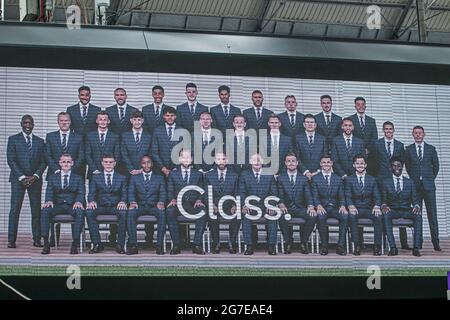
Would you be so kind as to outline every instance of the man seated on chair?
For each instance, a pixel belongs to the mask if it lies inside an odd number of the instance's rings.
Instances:
[[[413,220],[414,236],[414,246],[412,252],[413,256],[421,256],[419,249],[422,245],[422,218],[419,199],[413,182],[408,178],[402,176],[403,163],[400,157],[392,157],[390,160],[391,169],[393,174],[390,178],[385,178],[382,183],[382,196],[383,204],[381,208],[384,215],[384,219],[387,237],[390,249],[388,255],[393,256],[398,255],[398,250],[395,243],[392,221],[393,219],[404,218]]]
[[[141,174],[131,176],[128,191],[128,200],[130,204],[127,216],[128,243],[126,255],[138,254],[137,239],[137,225],[136,221],[139,216],[146,215],[151,215],[157,217],[157,237],[156,254],[160,255],[164,254],[163,245],[165,230],[166,226],[165,213],[166,189],[163,177],[152,172],[153,166],[153,162],[150,156],[146,155],[141,157],[140,163],[142,170]]]
[[[60,171],[50,176],[48,180],[45,199],[45,202],[42,207],[41,216],[41,231],[44,242],[42,254],[50,254],[49,233],[52,218],[58,214],[71,214],[74,218],[75,222],[72,228],[72,242],[70,254],[78,254],[78,248],[80,241],[81,234],[84,223],[85,188],[83,179],[78,175],[72,172],[74,162],[70,154],[65,153],[60,156],[59,163]]]
[[[336,248],[336,253],[339,255],[346,255],[345,240],[348,223],[348,212],[346,208],[344,188],[343,182],[340,176],[332,172],[333,163],[330,155],[326,154],[321,156],[320,163],[321,172],[312,178],[312,192],[314,204],[316,207],[318,223],[318,227],[320,236],[321,244],[320,255],[328,255],[328,242],[329,236],[326,221],[329,218],[334,218],[339,220],[339,233],[338,244]]]
[[[287,170],[283,171],[278,178],[278,193],[281,200],[279,206],[283,214],[289,213],[292,217],[299,217],[304,219],[305,223],[301,230],[301,239],[300,250],[302,254],[308,254],[308,240],[313,230],[317,220],[316,213],[314,207],[308,178],[297,170],[299,164],[295,153],[288,153],[285,158],[285,165]],[[286,242],[285,253],[290,254],[292,251],[293,238],[292,231],[289,227],[284,214],[279,221],[281,231]]]
[[[180,166],[178,166],[171,171],[168,178],[167,187],[169,203],[166,210],[166,217],[169,230],[173,244],[170,254],[173,255],[181,253],[180,246],[180,236],[177,218],[181,213],[177,203],[178,193],[187,186],[203,186],[203,177],[202,173],[192,167],[192,159],[190,150],[180,150],[179,157]],[[191,215],[197,214],[202,210],[206,210],[203,200],[203,196],[197,191],[192,190],[185,192],[181,200],[184,211]],[[195,225],[195,233],[192,248],[192,253],[204,255],[205,253],[201,246],[203,234],[206,227],[207,215],[206,212],[202,217],[192,221]]]
[[[374,244],[373,255],[377,256],[381,255],[382,233],[382,214],[380,209],[381,203],[381,198],[375,178],[367,174],[366,170],[367,166],[366,158],[362,153],[353,157],[353,166],[356,170],[355,174],[348,177],[345,182],[345,188],[346,200],[350,214],[349,218],[351,229],[352,240],[355,246],[353,254],[357,256],[361,253],[361,244],[359,241],[358,219],[365,218],[372,220],[374,229]]]
[[[116,246],[116,252],[121,254],[125,253],[124,249],[126,228],[127,198],[127,185],[126,178],[114,170],[116,163],[114,156],[110,155],[103,155],[102,160],[103,173],[93,176],[89,184],[88,203],[86,212],[86,216],[90,235],[93,246],[88,253],[98,253],[103,251],[103,247],[100,236],[98,223],[96,220],[96,215],[116,215],[118,218],[118,242]]]

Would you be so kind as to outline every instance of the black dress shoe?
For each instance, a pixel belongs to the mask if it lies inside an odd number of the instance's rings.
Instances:
[[[220,247],[220,245],[218,244],[213,244],[212,249],[212,253],[215,254],[219,254],[221,250]]]
[[[41,253],[41,254],[46,255],[50,253],[50,246],[47,244],[46,243],[43,247],[43,249]]]
[[[89,254],[94,254],[102,252],[104,249],[103,245],[99,244],[95,245],[94,246],[94,247],[89,250]]]
[[[291,254],[292,252],[292,246],[291,244],[287,244],[284,249],[284,253],[287,254]]]
[[[77,243],[74,243],[71,245],[70,254],[78,254],[78,247]]]
[[[308,254],[309,252],[306,244],[302,243],[300,245],[300,252],[303,254]]]
[[[361,248],[359,244],[355,244],[355,248],[353,254],[353,255],[358,256],[362,255],[361,254]]]
[[[156,254],[159,255],[164,255],[164,251],[162,247],[158,246],[156,248]]]
[[[328,255],[328,248],[324,246],[324,248],[323,246],[320,250],[320,255]]]
[[[233,246],[230,246],[228,249],[229,253],[232,254],[236,254],[237,252],[237,247]]]
[[[339,244],[336,248],[336,254],[341,255],[343,256],[347,254],[346,250],[341,246]]]
[[[376,245],[373,250],[373,255],[376,256],[380,256],[382,255],[381,250],[381,248],[380,247]]]
[[[135,245],[131,245],[133,246],[128,246],[126,251],[126,255],[133,255],[138,254],[138,247]]]
[[[439,244],[435,245],[433,245],[434,249],[434,251],[442,251],[442,250]]]
[[[252,246],[247,246],[247,248],[244,253],[244,255],[252,255],[254,254],[254,250]]]
[[[199,246],[194,245],[192,248],[192,253],[202,255],[206,254],[205,253],[201,247]]]
[[[55,244],[55,240],[50,240],[49,244],[51,248],[57,246]]]
[[[421,255],[421,254],[418,248],[413,248],[412,253],[414,256],[420,257]]]
[[[171,249],[170,254],[171,255],[176,255],[181,253],[180,247],[176,246],[175,246]]]
[[[43,246],[41,242],[42,241],[34,241],[33,244],[34,247],[43,247]]]
[[[269,245],[268,250],[268,254],[271,255],[276,255],[276,249],[275,245]]]
[[[10,248],[16,248],[16,246],[15,242],[8,242],[8,243],[7,247]]]
[[[388,256],[394,256],[398,255],[398,249],[396,247],[392,247],[394,248],[391,248],[388,254]]]
[[[125,254],[125,251],[122,245],[118,244],[117,244],[115,249],[118,254]]]

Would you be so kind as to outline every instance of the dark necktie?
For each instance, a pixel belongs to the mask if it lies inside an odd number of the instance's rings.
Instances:
[[[261,118],[261,114],[260,107],[257,107],[256,109],[257,115],[257,117],[258,123]]]
[[[219,184],[221,192],[223,192],[224,184],[224,173],[222,172],[220,172]]]
[[[111,188],[112,184],[111,174],[109,172],[107,175],[107,184],[108,188]]]
[[[192,116],[194,116],[195,112],[195,109],[194,108],[195,104],[191,104],[190,107],[190,111]]]
[[[161,118],[160,117],[159,105],[156,105],[155,108],[155,118],[157,119]]]
[[[105,137],[105,133],[100,133],[100,143],[102,147],[104,145]]]
[[[84,124],[86,124],[87,116],[87,106],[83,105],[82,108],[82,120]]]
[[[310,135],[309,138],[309,144],[311,148],[313,145],[313,136]]]
[[[391,141],[387,141],[387,149],[389,158],[393,157],[392,156],[391,149]]]
[[[172,138],[172,126],[169,126],[168,129],[168,135],[170,141]]]
[[[290,114],[290,123],[291,127],[295,127],[295,114]]]
[[[68,175],[66,174],[64,175],[63,176],[63,189],[67,189],[68,185]]]
[[[419,153],[418,158],[420,162],[423,160],[422,145],[418,145],[418,147]]]
[[[295,182],[294,175],[290,175],[290,183],[292,187],[293,189],[295,185]]]
[[[63,133],[62,136],[62,141],[61,145],[62,147],[63,153],[67,153],[67,134]]]
[[[229,116],[228,106],[224,105],[223,107],[224,109],[224,113],[226,118],[230,117]]]
[[[360,125],[362,130],[364,131],[365,127],[364,118],[363,116],[360,116]]]
[[[183,182],[184,184],[188,184],[189,180],[188,182],[189,179],[188,178],[188,170],[184,170],[183,177]]]
[[[26,137],[27,141],[26,140],[28,151],[31,152],[32,148],[31,138],[28,134]]]
[[[345,139],[347,140],[347,151],[350,151],[351,149],[351,145],[350,138]]]
[[[363,178],[361,175],[359,178],[359,186],[362,194],[363,192],[364,194],[364,187]]]
[[[204,132],[203,135],[203,145],[205,146],[209,144],[208,136],[207,132]]]
[[[401,191],[400,178],[401,177],[397,177],[396,189],[396,193],[398,194],[401,193],[402,189]]]
[[[258,184],[259,184],[260,180],[260,174],[259,173],[255,173],[255,177]]]
[[[328,187],[330,185],[329,180],[329,175],[326,174],[325,177],[325,181]]]
[[[136,145],[140,144],[140,132],[136,132],[135,139],[135,141]]]
[[[125,121],[124,107],[119,107],[120,115],[120,121],[123,125],[124,119]]]
[[[330,123],[330,115],[326,115],[326,126],[329,127]]]
[[[150,178],[150,174],[145,174],[145,182],[144,180],[145,189],[148,190],[149,188]]]

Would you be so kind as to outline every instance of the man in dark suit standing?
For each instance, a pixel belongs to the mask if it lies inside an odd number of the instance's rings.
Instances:
[[[177,216],[181,214],[182,208],[178,208],[178,199],[180,191],[187,186],[203,186],[203,175],[192,167],[192,159],[190,150],[181,150],[179,156],[180,165],[171,171],[167,183],[167,187],[169,203],[166,210],[166,218],[173,244],[170,255],[180,254],[180,239]],[[198,191],[190,190],[185,193],[181,200],[183,208],[188,214],[193,215],[198,213],[206,208],[203,201],[203,197]],[[206,227],[207,218],[206,213],[203,216],[195,220],[195,231],[194,240],[192,244],[192,252],[201,255],[205,254],[201,246],[203,234]]]
[[[382,204],[381,208],[383,213],[387,236],[390,248],[388,255],[393,256],[398,255],[393,232],[392,219],[405,218],[414,220],[414,244],[412,252],[414,256],[421,256],[419,249],[422,245],[422,218],[419,200],[414,184],[410,179],[402,176],[403,164],[402,159],[393,156],[390,160],[393,176],[384,178],[382,185]]]
[[[332,111],[332,100],[331,96],[327,95],[321,95],[320,100],[321,106],[323,111],[315,115],[317,126],[317,130],[326,140],[327,150],[331,150],[331,146],[333,141],[333,138],[341,134],[341,124],[342,118],[334,113]]]
[[[355,170],[353,166],[353,160],[354,156],[360,154],[364,154],[364,142],[360,139],[353,135],[353,131],[354,127],[353,122],[350,118],[344,118],[342,121],[342,126],[341,126],[343,133],[336,137],[334,137],[332,146],[331,155],[334,166],[333,167],[334,172],[344,179],[348,176],[354,174]]]
[[[320,172],[320,161],[321,157],[326,151],[326,143],[325,138],[316,131],[317,126],[315,117],[311,114],[305,115],[303,124],[305,129],[304,133],[297,136],[296,141],[297,152],[299,161],[300,172],[310,180],[314,176]]]
[[[367,218],[373,220],[374,234],[374,244],[373,255],[377,256],[381,255],[382,233],[382,214],[380,209],[381,203],[381,198],[377,184],[376,179],[368,174],[366,170],[367,166],[364,154],[354,156],[353,165],[355,169],[355,174],[348,176],[345,181],[345,186],[346,202],[350,213],[349,218],[351,228],[352,240],[355,246],[353,255],[360,255],[361,250],[361,246],[359,234],[358,223],[358,218]]]
[[[215,160],[215,167],[210,171],[205,174],[204,183],[204,188],[206,192],[208,190],[208,186],[212,186],[213,191],[212,196],[213,212],[217,219],[209,219],[208,222],[210,229],[212,241],[212,253],[216,254],[220,253],[220,241],[219,232],[220,220],[223,219],[219,213],[219,202],[222,197],[226,195],[236,195],[238,192],[238,175],[232,170],[228,170],[227,159],[225,153],[216,153]],[[230,254],[236,254],[238,249],[237,246],[237,240],[240,224],[241,221],[236,218],[229,221],[229,236],[228,249]],[[225,214],[232,215],[236,213],[236,205],[233,201],[228,201],[223,204],[222,210]]]
[[[231,169],[239,175],[243,170],[250,169],[250,154],[257,153],[257,138],[255,137],[251,140],[246,131],[246,122],[244,116],[240,114],[235,115],[233,120],[234,134],[231,139],[225,137],[225,150],[227,154],[231,160],[229,166]]]
[[[316,211],[315,211],[308,179],[297,170],[298,166],[298,161],[295,153],[289,153],[285,158],[286,171],[282,172],[278,178],[278,194],[280,198],[280,202],[279,206],[284,215],[280,218],[279,223],[284,238],[286,242],[285,252],[289,255],[292,251],[293,238],[292,229],[289,229],[285,216],[288,212],[293,217],[300,217],[304,219],[305,223],[301,229],[300,239],[301,237],[300,252],[307,255],[309,252],[307,243],[317,221]]]
[[[230,89],[227,85],[223,85],[218,88],[220,102],[217,106],[212,107],[210,111],[212,116],[213,122],[213,127],[220,130],[225,137],[226,134],[226,129],[233,129],[233,121],[235,116],[242,113],[240,109],[230,104]]]
[[[74,163],[71,170],[77,174],[82,174],[80,171],[84,164],[85,154],[83,139],[81,135],[70,131],[71,120],[70,115],[66,112],[60,112],[57,117],[58,125],[60,129],[56,131],[48,133],[46,136],[46,152],[45,154],[48,167],[47,180],[51,175],[59,173],[60,169],[59,161],[61,154],[66,153],[70,154]]]
[[[91,131],[95,131],[97,127],[96,122],[96,117],[97,113],[101,111],[101,108],[94,105],[90,103],[91,97],[91,89],[87,86],[82,86],[78,89],[79,97],[79,102],[67,108],[67,113],[69,113],[71,118],[71,129],[84,137],[87,133]]]
[[[263,106],[263,93],[259,90],[254,90],[252,93],[252,98],[253,106],[244,110],[243,114],[246,119],[247,125],[247,129],[254,129],[258,131],[260,129],[268,129],[268,118],[273,112]]]
[[[285,105],[286,111],[278,115],[282,124],[280,129],[283,134],[292,138],[293,139],[298,135],[304,132],[303,119],[304,115],[300,112],[297,111],[297,103],[295,95],[287,95],[285,98]]]
[[[194,121],[199,121],[201,113],[209,111],[208,107],[201,104],[197,101],[197,97],[198,93],[196,83],[187,83],[186,86],[186,91],[185,93],[188,101],[176,107],[178,120],[179,125],[187,130],[192,133],[194,129]]]
[[[60,156],[59,164],[60,171],[50,176],[48,180],[45,199],[41,213],[41,232],[44,242],[42,254],[50,254],[49,234],[52,217],[58,214],[69,214],[73,216],[75,220],[72,230],[72,242],[70,254],[78,254],[78,250],[82,229],[84,225],[85,186],[84,181],[80,176],[76,174],[71,170],[74,165],[74,162],[70,154],[65,153]]]
[[[7,151],[7,161],[11,171],[9,178],[11,185],[11,209],[9,213],[8,234],[8,248],[16,248],[16,242],[18,229],[19,217],[26,190],[28,193],[31,210],[33,245],[36,247],[41,247],[40,218],[40,209],[42,182],[42,175],[46,168],[45,155],[45,145],[44,140],[32,133],[34,126],[34,120],[32,116],[28,115],[24,115],[21,120],[22,131],[19,133],[8,138]]]
[[[212,115],[207,111],[203,111],[200,115],[199,119],[201,135],[201,140],[198,139],[193,131],[191,133],[191,150],[197,150],[195,145],[201,144],[201,158],[197,159],[194,154],[194,168],[198,170],[203,173],[205,173],[212,169],[214,164],[209,162],[213,159],[207,159],[215,156],[215,152],[223,152],[223,138],[220,140],[216,140],[220,142],[215,145],[216,139],[221,139],[213,134],[212,127]],[[211,147],[215,147],[216,145],[218,149],[214,148],[212,151]]]
[[[312,192],[314,204],[317,212],[318,226],[321,243],[320,255],[328,255],[328,230],[326,222],[327,218],[336,218],[339,222],[339,233],[338,244],[336,248],[336,253],[339,255],[346,255],[347,253],[345,248],[346,238],[345,240],[348,224],[348,213],[346,206],[344,188],[344,184],[341,178],[331,171],[333,164],[330,155],[322,155],[320,161],[321,173],[320,173],[312,178]]]
[[[120,254],[125,254],[124,250],[126,230],[127,198],[127,185],[126,178],[114,170],[116,163],[113,155],[103,155],[102,159],[103,173],[94,176],[89,185],[88,202],[86,213],[87,222],[89,227],[89,233],[94,247],[88,253],[98,253],[103,251],[103,247],[100,236],[98,224],[96,220],[96,215],[116,215],[118,218],[118,243],[116,246],[116,252]]]
[[[141,157],[142,174],[131,176],[128,191],[128,200],[130,204],[127,215],[127,228],[129,237],[126,254],[131,255],[138,253],[137,240],[137,228],[136,221],[139,216],[144,215],[154,215],[157,219],[157,237],[156,254],[160,255],[164,254],[163,247],[164,236],[166,228],[165,211],[165,204],[167,195],[165,183],[163,177],[152,172],[153,162],[148,154]]]
[[[169,106],[163,103],[163,99],[165,95],[163,87],[159,85],[155,85],[152,89],[152,95],[154,102],[150,104],[143,107],[142,112],[145,120],[144,127],[145,130],[152,135],[154,131],[154,129],[164,124],[163,116],[165,108]]]
[[[268,125],[270,129],[267,136],[267,155],[271,161],[270,166],[277,166],[273,172],[278,173],[281,171],[285,170],[285,165],[284,160],[287,154],[295,151],[295,147],[293,147],[291,137],[285,135],[280,132],[281,122],[278,115],[271,114],[268,121]],[[272,161],[277,157],[276,162]],[[261,149],[259,153],[262,153]],[[274,155],[277,154],[277,156]]]
[[[439,159],[435,147],[429,144],[424,142],[425,132],[423,127],[419,126],[414,126],[412,134],[415,142],[407,147],[405,154],[405,163],[407,171],[411,179],[414,181],[419,198],[419,202],[422,208],[423,200],[425,203],[427,214],[433,246],[435,251],[441,251],[439,240],[439,232],[437,215],[436,196],[436,191],[435,180],[439,172]]]
[[[136,111],[138,111],[138,109],[132,106],[127,103],[127,94],[125,89],[121,88],[116,88],[114,91],[114,97],[116,104],[105,109],[108,114],[110,122],[109,128],[115,133],[120,136],[125,132],[131,130],[131,124],[129,120],[132,114]]]

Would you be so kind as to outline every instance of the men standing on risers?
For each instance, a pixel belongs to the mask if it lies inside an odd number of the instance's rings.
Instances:
[[[88,253],[98,253],[103,251],[103,247],[100,236],[98,224],[96,220],[96,215],[116,215],[118,218],[118,243],[116,246],[116,252],[120,254],[125,254],[124,250],[126,229],[127,199],[127,185],[126,178],[114,170],[116,163],[114,156],[110,155],[103,155],[102,159],[103,173],[96,175],[90,180],[86,216],[90,235],[93,246]]]
[[[380,209],[381,203],[381,199],[376,180],[366,172],[367,165],[364,154],[354,156],[353,165],[355,169],[355,174],[348,176],[345,181],[345,186],[346,202],[350,213],[349,220],[351,228],[352,240],[355,246],[354,255],[360,255],[361,247],[359,232],[362,232],[358,228],[358,219],[365,218],[372,220],[374,229],[374,244],[373,255],[377,256],[381,255],[382,233],[382,214]]]
[[[298,135],[304,132],[303,119],[304,115],[300,112],[297,111],[297,103],[296,99],[294,95],[287,95],[285,98],[285,105],[286,111],[279,114],[280,122],[281,120],[282,125],[280,129],[283,134],[292,138],[293,139]]]
[[[213,207],[213,211],[217,219],[209,219],[208,222],[210,229],[212,240],[212,253],[216,254],[220,253],[220,238],[219,229],[221,217],[219,213],[219,200],[226,195],[236,195],[238,192],[238,175],[232,170],[228,170],[227,157],[224,153],[216,153],[215,160],[215,167],[210,171],[205,174],[204,189],[208,191],[208,186],[212,186],[213,190],[212,199]],[[228,220],[229,224],[229,236],[228,249],[230,254],[236,254],[238,249],[237,246],[237,239],[241,220],[235,219],[232,220]],[[232,215],[236,213],[236,204],[231,201],[226,201],[223,206],[223,212],[228,215]]]
[[[268,129],[268,118],[273,112],[263,106],[263,93],[259,90],[254,90],[252,93],[252,98],[253,106],[244,110],[243,114],[246,119],[248,129],[252,128],[258,131],[260,129]]]
[[[419,202],[422,208],[423,200],[425,203],[433,246],[435,251],[441,251],[439,240],[439,232],[437,215],[436,196],[436,191],[435,180],[439,172],[439,159],[435,147],[428,143],[424,142],[425,132],[423,127],[419,126],[414,126],[412,134],[415,142],[407,147],[405,154],[406,166],[407,171],[411,179],[414,181],[419,198]]]
[[[166,218],[173,244],[170,254],[173,255],[181,253],[179,229],[177,219],[183,209],[190,215],[196,214],[205,209],[203,197],[199,192],[192,190],[185,192],[181,200],[183,208],[178,207],[177,199],[181,190],[187,186],[203,186],[203,175],[192,167],[192,159],[190,150],[181,150],[179,156],[180,165],[171,171],[168,178],[167,187],[169,203],[166,210]],[[201,246],[203,234],[205,230],[207,219],[206,211],[203,216],[195,220],[195,231],[194,240],[192,246],[192,252],[196,254],[205,254]]]
[[[163,247],[164,236],[166,227],[165,208],[166,196],[167,196],[165,183],[163,177],[152,172],[153,162],[149,155],[145,155],[141,157],[142,173],[131,177],[128,190],[128,199],[130,204],[127,216],[127,228],[129,237],[126,254],[131,255],[138,253],[137,240],[137,226],[136,222],[138,217],[142,215],[154,215],[157,219],[157,235],[156,254],[160,255],[164,254]]]
[[[308,179],[297,170],[298,166],[298,161],[295,153],[288,153],[285,158],[286,171],[282,172],[278,178],[278,194],[280,198],[280,202],[279,206],[282,211],[283,215],[279,221],[281,231],[286,242],[285,252],[289,255],[292,251],[293,239],[292,230],[288,226],[287,220],[285,218],[285,214],[289,213],[293,217],[300,217],[304,219],[305,223],[301,229],[301,236],[300,252],[303,254],[308,254],[308,240],[313,230],[317,220],[316,212],[314,208],[313,201],[309,184]]]
[[[194,121],[198,121],[200,119],[200,115],[204,112],[208,112],[209,108],[201,104],[197,101],[197,97],[198,93],[196,83],[186,83],[186,91],[185,93],[188,101],[176,107],[177,112],[178,120],[179,125],[187,130],[192,133],[194,129]]]
[[[78,89],[79,97],[79,102],[67,108],[67,113],[69,113],[71,118],[71,129],[84,137],[87,133],[91,131],[95,131],[97,127],[96,122],[96,117],[97,113],[101,111],[101,108],[94,105],[90,103],[91,97],[91,89],[87,86],[82,86]]]
[[[74,173],[78,174],[83,173],[79,171],[84,165],[85,153],[83,137],[75,132],[70,132],[71,120],[70,115],[66,112],[60,112],[57,117],[57,119],[59,130],[46,134],[46,152],[45,154],[48,167],[47,180],[51,175],[59,173],[60,169],[59,163],[61,154],[69,153],[70,154],[74,163],[71,169]]]
[[[37,247],[41,247],[40,218],[40,209],[42,182],[42,175],[46,168],[45,153],[45,144],[43,139],[33,134],[34,120],[32,116],[28,115],[24,115],[21,120],[22,132],[8,137],[7,152],[7,162],[11,170],[9,178],[11,185],[11,208],[9,213],[8,234],[8,248],[16,248],[16,242],[18,229],[19,217],[26,191],[28,193],[31,210],[32,231],[33,239],[33,246]]]
[[[165,95],[163,87],[159,85],[155,85],[152,89],[152,95],[154,102],[150,104],[143,107],[142,112],[145,120],[144,129],[153,136],[154,129],[164,124],[163,116],[165,108],[169,106],[163,103],[163,99]]]
[[[335,251],[339,255],[347,255],[345,247],[348,222],[348,213],[346,206],[344,188],[344,184],[341,177],[332,172],[333,163],[330,155],[322,155],[320,159],[320,164],[321,172],[312,178],[312,192],[314,204],[317,212],[318,226],[321,243],[320,255],[328,255],[328,244],[329,237],[327,224],[326,222],[328,218],[336,218],[339,222],[339,233],[338,244]]]
[[[403,164],[402,159],[393,156],[390,160],[392,173],[391,177],[386,177],[382,183],[382,198],[383,204],[381,207],[384,217],[386,232],[390,248],[388,255],[393,256],[398,255],[398,251],[396,247],[393,231],[392,220],[400,218],[412,219],[414,222],[414,244],[412,252],[414,256],[421,256],[419,249],[422,245],[422,218],[419,200],[414,184],[410,179],[402,176]]]
[[[60,157],[59,164],[60,168],[59,172],[54,174],[49,177],[46,191],[45,202],[42,207],[40,224],[41,226],[41,232],[44,242],[42,254],[49,254],[50,250],[49,235],[51,220],[56,214],[69,214],[73,216],[75,221],[72,227],[72,242],[70,254],[78,254],[78,250],[82,229],[84,225],[85,186],[83,178],[72,171],[74,164],[71,155],[67,153],[63,153]]]
[[[223,85],[218,88],[220,102],[217,106],[212,107],[210,111],[212,116],[213,122],[213,127],[220,130],[225,137],[226,134],[226,129],[233,129],[233,121],[235,116],[242,113],[240,109],[230,104],[230,89],[227,85]]]
[[[327,95],[321,95],[320,100],[321,106],[323,111],[315,115],[317,126],[317,131],[326,138],[327,151],[331,150],[331,146],[333,141],[333,138],[341,134],[341,128],[342,118],[334,113],[332,111],[332,100],[331,96]]]
[[[127,94],[125,89],[121,88],[116,88],[114,91],[114,97],[116,104],[105,109],[108,114],[110,122],[109,126],[112,132],[116,133],[120,137],[122,133],[126,132],[131,130],[131,124],[129,120],[132,114],[136,111],[138,111],[138,109],[132,106],[127,103]]]

